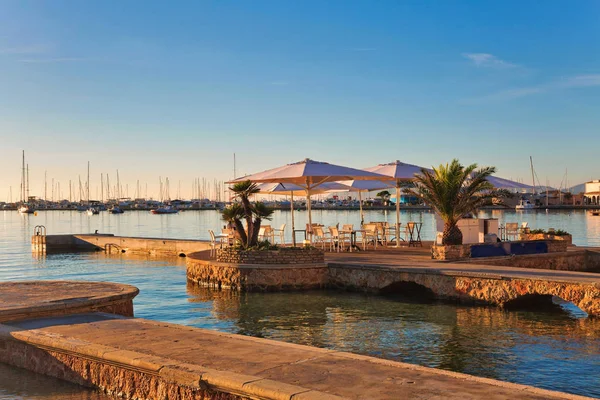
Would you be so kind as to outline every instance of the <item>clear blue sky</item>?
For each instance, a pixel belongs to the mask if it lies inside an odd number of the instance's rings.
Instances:
[[[93,189],[102,173],[120,171],[122,181],[132,184],[138,179],[156,191],[159,176],[167,176],[189,191],[194,177],[227,179],[232,177],[232,153],[237,153],[238,173],[251,173],[308,157],[363,168],[398,159],[427,167],[454,159],[498,167],[500,177],[529,180],[529,155],[533,156],[539,178],[558,186],[567,167],[572,185],[600,175],[600,2],[596,1],[282,1],[5,1],[0,2],[0,199],[5,201],[10,185],[18,193],[21,148],[25,149],[30,165],[32,194],[42,194],[44,170],[65,188],[78,174],[85,175],[87,160],[92,163]]]

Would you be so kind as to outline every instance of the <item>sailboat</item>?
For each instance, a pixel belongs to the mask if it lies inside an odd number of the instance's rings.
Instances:
[[[88,207],[86,212],[89,216],[94,215],[98,215],[100,212],[100,208],[96,206],[89,206],[90,204],[90,174],[90,164],[88,160],[87,177],[87,184],[86,182],[87,190],[87,203]]]
[[[22,205],[18,208],[18,212],[22,214],[31,214],[35,212],[35,208],[28,203],[29,187],[29,182],[28,165],[26,170],[25,163],[25,158],[24,151],[23,149],[22,158],[22,165],[21,188]]]
[[[175,214],[179,212],[177,208],[170,206],[163,206],[165,207],[160,207],[156,209],[151,210],[151,213],[154,214]]]
[[[98,215],[100,212],[101,211],[97,208],[95,207],[91,207],[87,209],[87,214],[90,215]]]
[[[116,205],[109,209],[109,211],[110,213],[115,214],[122,214],[125,212],[120,207]]]
[[[528,200],[524,198],[523,197],[515,207],[515,210],[520,211],[536,209],[535,205]],[[533,189],[533,197],[537,196],[536,195],[535,177],[535,173],[533,165],[532,157],[530,155],[530,161],[532,177]]]

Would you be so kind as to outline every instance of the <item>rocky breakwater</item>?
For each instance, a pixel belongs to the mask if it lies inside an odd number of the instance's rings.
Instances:
[[[186,260],[187,266],[187,279],[198,284],[216,288],[227,288],[243,291],[276,291],[312,289],[326,287],[328,276],[328,270],[323,251],[312,248],[283,248],[276,250],[246,250],[231,248],[225,248],[217,251],[215,259],[210,257],[210,252],[199,252],[190,254]]]

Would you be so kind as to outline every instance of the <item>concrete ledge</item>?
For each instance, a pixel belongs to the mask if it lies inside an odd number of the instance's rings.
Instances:
[[[452,399],[477,398],[500,399],[509,398],[532,399],[584,399],[584,397],[408,364],[348,353],[144,320],[112,317],[105,314],[88,314],[69,321],[65,319],[58,325],[51,319],[0,325],[0,361],[102,390],[126,398],[151,399],[259,399],[312,400],[428,398],[434,397]]]
[[[245,264],[218,262],[206,258],[206,253],[192,253],[186,260],[186,269],[187,279],[198,284],[218,288],[229,288],[242,291],[267,291],[300,290],[323,288],[327,282],[328,268],[326,263],[267,264]]]
[[[187,255],[194,252],[205,250],[210,248],[210,242],[203,240],[193,240],[137,237],[117,236],[110,234],[70,234],[66,235],[54,235],[40,236],[34,235],[31,240],[33,252],[50,253],[106,251],[108,253],[127,253],[174,256]]]
[[[565,252],[529,255],[515,255],[511,256],[483,258],[464,260],[459,262],[464,263],[502,266],[506,266],[518,268],[529,268],[568,271],[595,272],[600,272],[600,252],[587,250],[573,250]]]
[[[23,282],[10,282],[0,283],[0,322],[16,320],[73,314],[95,311],[105,312],[127,316],[133,316],[133,298],[139,293],[138,289],[130,285],[102,282],[58,281],[27,281]]]

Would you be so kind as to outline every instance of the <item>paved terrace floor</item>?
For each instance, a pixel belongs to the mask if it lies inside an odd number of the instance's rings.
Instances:
[[[493,266],[481,264],[471,264],[444,262],[432,260],[430,244],[424,243],[424,247],[416,247],[384,248],[380,247],[376,250],[372,250],[353,252],[326,252],[325,259],[327,263],[349,268],[358,267],[381,268],[435,274],[458,276],[471,276],[499,278],[520,278],[546,280],[556,282],[581,283],[596,283],[600,286],[600,274],[587,272],[565,271],[522,268],[499,266]],[[581,250],[581,248],[575,247],[574,249]]]
[[[31,342],[45,337],[44,343],[77,343],[79,351],[86,346],[106,348],[103,358],[111,358],[111,354],[121,354],[119,360],[129,357],[142,364],[149,357],[161,357],[163,365],[171,367],[179,365],[196,370],[222,371],[239,375],[223,375],[218,379],[234,380],[242,392],[245,387],[268,385],[272,388],[282,387],[279,395],[259,398],[296,399],[422,399],[506,399],[510,398],[529,399],[583,398],[576,396],[482,378],[347,353],[213,331],[139,319],[124,318],[100,313],[91,313],[62,317],[49,318],[9,323],[13,336]],[[298,392],[288,391],[291,384]]]

